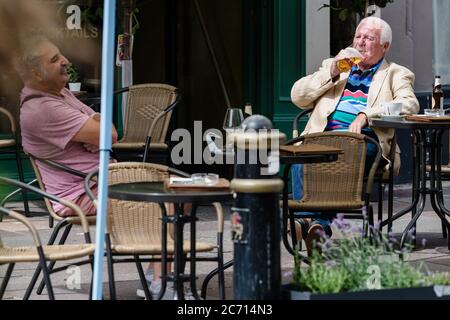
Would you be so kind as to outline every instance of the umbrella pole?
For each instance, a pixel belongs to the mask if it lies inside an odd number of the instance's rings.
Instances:
[[[115,27],[116,9],[116,0],[104,0],[103,38],[102,51],[102,66],[101,107],[100,142],[99,146],[100,152],[98,191],[98,204],[96,226],[96,231],[93,278],[93,292],[92,296],[93,300],[102,300],[103,276],[103,265],[106,217],[108,186],[108,174],[109,154],[111,147],[111,129],[112,118],[113,96],[114,62]]]

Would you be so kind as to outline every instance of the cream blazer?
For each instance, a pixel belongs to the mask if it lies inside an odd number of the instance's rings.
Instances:
[[[331,67],[333,58],[324,60],[320,69],[313,74],[304,77],[297,81],[292,88],[291,95],[292,102],[301,109],[314,109],[311,114],[310,118],[302,135],[324,131],[327,124],[327,119],[330,114],[334,112],[346,86],[349,73],[341,73],[339,78],[334,81],[331,77]],[[369,89],[367,107],[360,112],[365,113],[369,121],[369,127],[373,118],[384,113],[380,103],[391,101],[402,103],[402,109],[401,114],[416,114],[419,110],[419,104],[414,92],[413,86],[415,77],[413,73],[405,67],[383,60],[382,64],[374,76],[371,85]],[[373,127],[373,129],[379,140],[383,156],[388,161],[388,165],[384,168],[387,170],[391,164],[388,158],[391,145],[391,141],[394,134],[394,129]],[[394,170],[394,174],[398,174],[400,166],[400,150],[397,145]]]

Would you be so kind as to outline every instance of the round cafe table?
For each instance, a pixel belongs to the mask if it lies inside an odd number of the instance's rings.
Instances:
[[[196,288],[195,246],[196,240],[196,209],[198,205],[227,201],[233,199],[233,193],[229,190],[215,190],[206,188],[199,190],[184,190],[167,188],[163,182],[136,182],[113,185],[109,186],[109,197],[114,199],[134,201],[142,201],[159,203],[163,214],[163,224],[172,223],[174,226],[174,243],[175,247],[174,258],[174,277],[164,276],[166,268],[163,264],[163,288],[165,285],[166,281],[173,281],[174,285],[175,295],[174,299],[183,300],[184,298],[183,282],[190,281],[192,294],[195,299],[199,299]],[[191,248],[190,249],[190,275],[184,275],[184,267],[185,263],[183,249],[183,228],[185,223],[190,223]],[[175,215],[171,216],[166,215],[164,203],[173,203],[175,206]],[[192,210],[190,215],[184,215],[183,210],[183,203],[192,203]],[[166,261],[167,253],[165,246],[163,244],[163,261]]]
[[[376,119],[372,120],[372,126],[382,128],[406,129],[412,131],[412,141],[411,145],[412,149],[413,172],[412,199],[411,205],[396,213],[390,218],[381,222],[381,227],[389,224],[409,212],[412,212],[412,217],[402,234],[400,244],[402,248],[408,237],[413,235],[415,239],[415,228],[417,221],[424,210],[426,197],[428,194],[433,209],[442,222],[446,230],[450,230],[450,224],[446,216],[450,216],[450,210],[445,206],[441,178],[442,135],[450,129],[450,117],[426,117],[422,115],[414,115],[405,119],[387,120]],[[427,157],[427,150],[429,150],[430,159],[429,166],[430,164],[429,179],[426,175]],[[448,247],[450,250],[450,237],[448,237]],[[427,179],[430,183],[427,187]]]

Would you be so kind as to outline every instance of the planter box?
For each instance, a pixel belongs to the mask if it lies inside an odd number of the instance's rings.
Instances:
[[[450,286],[439,286],[415,288],[390,289],[372,290],[367,291],[351,292],[332,294],[313,294],[309,292],[305,292],[297,291],[293,285],[284,285],[282,289],[283,298],[289,300],[450,300]]]

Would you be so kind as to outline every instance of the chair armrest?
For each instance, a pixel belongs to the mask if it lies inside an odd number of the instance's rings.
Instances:
[[[224,217],[223,208],[221,204],[217,202],[214,202],[213,205],[216,211],[217,218],[218,224],[218,232],[223,233],[224,227]]]
[[[181,95],[177,90],[176,93],[177,95],[175,101],[172,103],[156,116],[154,120],[151,125],[147,134],[145,145],[143,160],[143,162],[147,162],[148,154],[151,142],[151,137],[154,130],[154,129],[159,121],[164,118],[165,115],[171,111],[177,106],[181,99]]]
[[[16,133],[16,124],[13,116],[9,111],[2,107],[0,107],[0,113],[5,114],[8,119],[10,123],[11,132],[15,135]]]
[[[392,139],[391,147],[389,155],[389,159],[391,162],[391,166],[392,170],[393,170],[395,158],[397,143],[397,135],[396,131],[394,131],[394,135]]]
[[[304,140],[305,138],[305,136],[301,136],[294,138],[285,142],[285,143],[282,144],[284,145],[292,145],[298,142],[300,142]]]
[[[85,234],[85,235],[89,235],[89,225],[85,215],[79,207],[73,203],[67,200],[58,197],[54,195],[50,194],[35,187],[19,181],[3,177],[0,177],[0,182],[2,182],[28,191],[33,192],[41,196],[49,199],[53,201],[61,204],[72,209],[75,213],[80,219],[81,225]]]
[[[79,177],[84,178],[87,176],[87,173],[74,169],[53,160],[39,158],[30,154],[27,155],[29,156],[35,160],[37,160],[49,166],[71,174]]]
[[[125,92],[128,92],[129,91],[129,87],[123,87],[125,88],[116,89],[113,94],[115,96]]]
[[[298,123],[301,118],[309,113],[311,113],[313,109],[308,109],[302,111],[296,115],[293,121],[293,137],[294,139],[298,137],[299,137]]]
[[[21,214],[20,214],[15,211],[1,207],[0,208],[0,212],[20,222],[25,225],[30,232],[33,238],[33,240],[36,246],[42,246],[42,242],[37,231],[37,230],[31,222],[26,217]]]
[[[21,188],[19,188],[10,193],[3,198],[0,203],[0,206],[4,206],[9,200],[10,199],[17,194],[21,192]],[[31,185],[37,182],[39,180],[35,179],[31,181],[26,184]],[[1,222],[1,218],[0,220]]]
[[[93,181],[93,177],[98,175],[99,171],[99,169],[97,169],[87,174],[84,180],[84,188],[86,193],[91,200],[94,204],[97,209],[98,207],[98,200],[94,193],[92,191],[89,185],[89,183],[92,179]]]
[[[378,167],[382,152],[379,143],[371,137],[365,136],[366,143],[370,143],[376,146],[377,152],[375,158],[370,169],[369,173],[367,177],[366,191],[367,199],[370,199],[370,196],[372,192],[373,184],[375,173]]]

